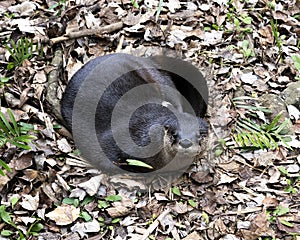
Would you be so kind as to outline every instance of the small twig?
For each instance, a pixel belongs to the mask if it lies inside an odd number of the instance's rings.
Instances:
[[[143,235],[141,239],[142,240],[147,240],[150,234],[159,226],[159,222],[162,221],[165,216],[170,213],[170,209],[168,209],[166,210],[160,214],[158,218],[153,222]]]
[[[121,35],[118,45],[115,52],[118,53],[121,51],[124,41],[124,37],[125,39],[124,35]]]
[[[101,35],[105,33],[109,33],[120,29],[123,27],[123,22],[118,22],[109,25],[92,29],[85,29],[78,31],[69,33],[59,37],[53,38],[50,40],[51,44],[55,44],[60,42],[68,40],[82,37],[94,35]]]

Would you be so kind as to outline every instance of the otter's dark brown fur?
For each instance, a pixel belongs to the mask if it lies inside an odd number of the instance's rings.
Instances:
[[[151,170],[156,170],[161,168],[168,164],[178,152],[195,157],[200,154],[202,141],[207,133],[207,124],[202,118],[206,111],[206,104],[203,98],[193,87],[193,86],[177,75],[157,68],[154,62],[152,68],[143,68],[126,73],[111,83],[105,90],[98,103],[95,115],[95,128],[98,140],[103,151],[111,162],[123,169],[134,172],[146,172],[150,169],[129,165],[126,159],[134,159],[139,160],[153,167]],[[151,101],[152,96],[144,96],[150,102],[134,110],[129,123],[122,119],[122,115],[118,118],[119,123],[112,132],[111,124],[113,111],[119,101],[127,92],[136,87],[151,83],[155,83],[151,90],[159,93],[164,101],[160,101],[160,105]],[[73,108],[76,96],[81,85],[85,80],[89,73],[98,65],[109,58],[118,56],[117,53],[96,58],[88,63],[73,76],[66,89],[61,102],[61,111],[64,118],[69,129],[72,130],[72,122]],[[149,152],[149,157],[140,158],[138,153],[132,152],[132,144],[125,144],[128,151],[122,150],[112,133],[121,135],[124,130],[128,129],[133,142],[138,146],[143,147],[147,146],[151,142],[156,143],[160,151],[153,155]],[[196,117],[183,107],[182,101],[179,96],[174,95],[170,96],[163,96],[163,92],[161,89],[163,85],[178,89],[181,94],[189,101],[196,115]],[[123,107],[124,113],[133,110],[126,103]],[[112,167],[101,164],[102,170],[109,171]],[[153,134],[148,134],[151,130]],[[184,123],[184,127],[180,124]],[[147,92],[142,94],[147,95]]]

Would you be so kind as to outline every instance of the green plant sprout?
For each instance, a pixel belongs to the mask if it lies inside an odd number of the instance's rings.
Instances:
[[[28,38],[25,37],[20,39],[16,42],[13,40],[10,41],[10,43],[11,47],[6,44],[5,47],[10,54],[14,61],[8,63],[7,68],[8,70],[12,70],[13,68],[21,66],[24,60],[31,59],[34,51],[33,44],[32,38],[30,42],[29,42]]]
[[[280,118],[282,114],[280,112],[274,119],[270,124],[264,124],[260,125],[256,123],[248,118],[244,119],[239,118],[236,124],[236,130],[235,128],[236,133],[232,134],[232,139],[237,143],[239,148],[246,150],[265,149],[269,149],[273,150],[278,148],[278,140],[282,142],[287,148],[292,149],[287,143],[289,139],[285,137],[283,133],[288,123],[288,118],[280,124],[278,124]]]
[[[0,88],[4,87],[6,83],[7,84],[10,80],[12,78],[8,77],[0,77]]]
[[[278,141],[281,141],[287,148],[292,149],[287,143],[289,139],[285,134],[287,131],[287,126],[290,120],[286,119],[282,123],[278,123],[283,113],[279,113],[272,121],[271,123],[258,124],[248,117],[243,118],[239,116],[236,121],[234,130],[230,138],[236,143],[238,147],[244,150],[267,149],[274,149],[278,148]],[[256,100],[253,98],[247,97],[243,96],[245,97],[234,98],[233,101],[235,108],[242,108],[247,110],[247,114],[257,119],[256,115],[257,111],[266,112],[271,112],[267,109],[258,105],[251,104],[250,100]]]
[[[268,212],[269,216],[268,219],[271,223],[275,223],[277,219],[279,220],[280,223],[284,225],[289,227],[293,227],[293,224],[287,221],[282,219],[277,218],[284,215],[288,213],[289,213],[290,209],[288,207],[284,207],[280,205],[279,205],[277,206],[276,206],[275,210],[271,211]]]
[[[11,110],[9,109],[8,108],[7,112],[9,116],[9,119],[6,118],[4,114],[0,111],[0,147],[2,147],[8,142],[14,145],[19,148],[27,150],[29,150],[32,148],[27,144],[31,142],[31,140],[35,139],[35,137],[27,134],[28,130],[33,130],[33,126],[31,124],[21,123],[23,122],[17,123],[15,118]],[[4,169],[8,171],[9,172],[11,172],[11,168],[2,160],[0,158],[0,175],[5,176],[5,172],[3,171]]]
[[[36,138],[34,136],[26,134],[24,134],[24,128],[19,127],[13,114],[11,110],[7,108],[8,117],[9,115],[10,123],[9,121],[1,111],[0,114],[0,147],[2,147],[8,142],[14,145],[19,148],[26,150],[30,150],[32,148],[27,144],[30,143],[30,141]]]
[[[286,186],[285,191],[289,193],[295,194],[299,191],[298,190],[296,187],[297,180],[298,182],[300,178],[299,178],[295,180],[291,178],[290,179],[290,175],[286,168],[282,166],[279,166],[278,169],[285,178],[287,184],[287,188]]]
[[[131,2],[134,8],[139,8],[139,4],[138,4],[137,0],[131,0]]]
[[[9,172],[11,172],[12,171],[10,167],[2,160],[0,158],[0,175],[5,176],[6,175],[4,171],[1,169],[5,169]]]
[[[0,205],[0,220],[8,224],[17,230],[19,234],[19,239],[21,240],[26,239],[23,233],[16,225],[12,220],[9,212],[6,211],[6,206],[4,205]],[[2,230],[1,233],[2,236],[10,236],[14,233],[12,231],[6,230]]]
[[[159,3],[156,13],[155,17],[155,21],[157,22],[161,12],[162,8],[162,6],[163,0],[160,0]]]
[[[242,43],[242,52],[245,58],[247,59],[251,57],[254,57],[255,55],[253,48],[251,47],[249,42],[248,40],[244,40]]]
[[[299,80],[300,80],[300,57],[297,55],[293,55],[292,58],[293,62],[294,60],[294,65],[297,71],[298,71],[298,76],[294,79]]]
[[[29,238],[27,237],[34,236],[38,236],[38,233],[44,228],[43,224],[42,224],[37,221],[41,220],[37,218],[36,221],[31,224],[26,232],[26,234],[24,234],[18,226],[13,222],[9,212],[6,211],[6,206],[4,205],[0,205],[0,221],[2,221],[13,227],[13,228],[17,230],[19,236],[18,236],[17,240],[25,240]],[[1,232],[1,236],[8,237],[12,236],[15,233],[12,231],[3,229]]]
[[[251,27],[242,27],[241,25],[244,24],[251,26],[251,25],[253,19],[249,16],[246,14],[237,15],[238,12],[235,5],[234,1],[230,0],[227,3],[228,8],[229,6],[228,12],[226,16],[227,21],[233,23],[235,27],[235,30],[233,29],[228,29],[227,32],[231,32],[236,31],[239,35],[239,38],[242,38],[243,35],[249,33],[253,31]]]
[[[272,33],[275,40],[275,42],[279,50],[281,56],[283,43],[280,37],[279,32],[277,20],[276,19],[275,23],[273,19],[270,20],[271,25]]]

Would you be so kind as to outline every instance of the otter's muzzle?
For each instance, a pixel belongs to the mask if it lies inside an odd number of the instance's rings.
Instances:
[[[181,147],[186,149],[192,146],[193,144],[193,142],[187,139],[184,139],[180,141],[179,144]]]

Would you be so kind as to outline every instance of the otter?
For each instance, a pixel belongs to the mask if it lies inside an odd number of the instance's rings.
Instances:
[[[193,85],[177,74],[160,68],[159,61],[152,59],[145,64],[138,59],[126,54],[110,54],[93,59],[76,72],[69,82],[61,100],[61,112],[68,128],[72,130],[74,109],[76,96],[86,79],[93,80],[106,86],[99,98],[94,116],[96,125],[90,127],[95,130],[98,141],[104,153],[109,160],[100,166],[102,171],[112,171],[112,164],[124,170],[132,172],[146,172],[158,170],[167,165],[178,153],[182,158],[187,157],[197,158],[203,149],[203,142],[208,132],[207,122],[203,119],[207,107],[205,98],[195,89]],[[110,82],[105,76],[101,75],[98,69],[108,60],[116,65],[106,71],[114,70],[110,73],[115,75],[119,68],[125,68],[125,73],[116,74],[117,78]],[[93,95],[90,87],[81,101],[87,101],[91,98],[98,97]],[[128,164],[130,159],[141,161],[151,167]],[[115,114],[115,108],[119,108],[119,112]],[[145,101],[142,105],[134,104]],[[151,143],[153,147],[147,148]],[[171,88],[178,91],[170,91]],[[126,116],[130,112],[130,117]],[[93,86],[97,88],[102,86]]]

